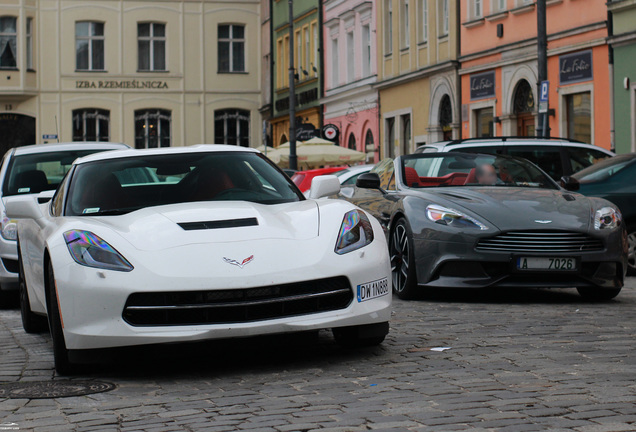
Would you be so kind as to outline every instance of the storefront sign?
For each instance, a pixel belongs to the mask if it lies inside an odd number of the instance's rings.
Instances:
[[[560,84],[568,84],[572,83],[592,80],[593,76],[592,59],[592,53],[591,49],[586,51],[559,56],[559,62],[560,68],[559,72]]]
[[[317,136],[317,130],[313,124],[306,123],[304,124],[300,124],[296,126],[296,139],[300,141],[306,141]]]
[[[483,73],[470,76],[470,100],[482,99],[486,98],[495,97],[495,71],[491,71]]]
[[[168,89],[168,83],[164,81],[150,81],[128,80],[98,80],[100,81],[92,80],[77,80],[75,89],[134,89]]]

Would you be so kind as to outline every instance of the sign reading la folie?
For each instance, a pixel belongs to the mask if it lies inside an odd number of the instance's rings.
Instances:
[[[470,99],[473,100],[486,98],[495,97],[495,71],[491,71],[482,73],[479,74],[471,75],[470,80]]]
[[[75,83],[75,89],[131,89],[135,90],[146,89],[168,89],[168,83],[164,81],[155,81],[149,80],[145,81],[135,80],[77,80]]]
[[[592,57],[592,51],[590,50],[559,56],[559,72],[560,84],[579,82],[592,80],[593,76]]]

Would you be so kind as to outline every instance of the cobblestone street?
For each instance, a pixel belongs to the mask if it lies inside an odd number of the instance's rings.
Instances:
[[[419,430],[524,431],[544,430],[593,431],[636,431],[636,354],[634,347],[636,332],[636,279],[629,278],[628,285],[615,300],[605,303],[584,303],[574,290],[446,291],[418,301],[395,301],[390,337],[378,348],[343,349],[334,344],[330,332],[308,335],[122,350],[107,364],[90,366],[86,374],[72,379],[110,382],[117,386],[113,391],[85,396],[51,399],[0,399],[0,430],[45,431],[300,431]],[[54,375],[51,343],[48,334],[28,335],[22,330],[18,308],[0,309],[0,382],[68,379]]]

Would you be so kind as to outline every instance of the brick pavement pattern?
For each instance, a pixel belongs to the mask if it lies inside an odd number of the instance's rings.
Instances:
[[[276,337],[123,350],[110,363],[89,366],[84,374],[72,379],[108,381],[118,386],[110,392],[78,397],[50,399],[0,399],[0,430],[49,432],[100,431],[260,431],[283,432],[320,430],[324,432],[385,431],[636,431],[636,279],[630,278],[624,291],[612,302],[586,303],[572,290],[534,290],[444,291],[410,303],[395,299],[390,335],[380,347],[346,350],[335,345],[329,331],[316,336]],[[69,379],[55,375],[49,334],[29,335],[22,331],[18,309],[0,309],[0,382]]]

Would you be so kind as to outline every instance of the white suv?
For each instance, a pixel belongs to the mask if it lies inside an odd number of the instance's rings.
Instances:
[[[534,163],[558,182],[562,176],[568,176],[600,160],[616,155],[611,152],[600,147],[572,140],[559,138],[521,137],[491,137],[487,138],[475,138],[434,143],[421,146],[416,149],[415,153],[459,151],[463,152],[508,155],[520,157],[527,159]]]
[[[3,291],[15,290],[18,286],[19,264],[17,250],[17,225],[15,220],[7,219],[5,211],[5,200],[7,196],[27,194],[35,194],[49,190],[55,190],[76,158],[104,151],[130,148],[126,144],[99,142],[75,142],[60,144],[41,144],[12,148],[4,156],[0,169],[0,301]]]

